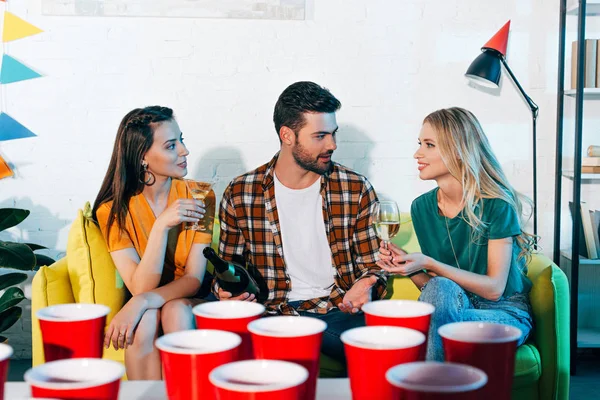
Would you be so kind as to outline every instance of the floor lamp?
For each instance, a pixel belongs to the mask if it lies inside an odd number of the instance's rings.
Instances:
[[[537,135],[536,131],[537,119],[539,108],[525,92],[506,62],[506,52],[510,27],[510,19],[481,49],[482,53],[473,61],[466,72],[465,76],[475,83],[486,87],[497,88],[500,79],[501,71],[501,65],[503,65],[514,83],[522,95],[531,110],[533,123],[533,225],[534,235],[537,235],[537,170],[536,161],[537,153],[536,149],[537,143]]]

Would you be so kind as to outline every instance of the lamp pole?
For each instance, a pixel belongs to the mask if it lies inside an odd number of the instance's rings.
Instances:
[[[506,62],[505,57],[501,54],[499,54],[500,59],[508,73],[530,108],[532,114],[533,132],[532,142],[533,146],[532,162],[533,166],[533,232],[537,237],[537,162],[537,119],[539,111],[539,107],[537,105],[526,93],[516,78]]]

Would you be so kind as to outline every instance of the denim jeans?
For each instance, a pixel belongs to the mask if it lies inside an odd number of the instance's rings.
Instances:
[[[344,346],[340,339],[341,334],[345,331],[353,328],[365,326],[365,318],[363,313],[353,314],[345,313],[336,308],[332,308],[327,314],[320,314],[298,310],[298,313],[302,316],[317,318],[322,320],[327,323],[327,327],[323,334],[321,349],[323,353],[341,363],[346,364]],[[296,308],[302,301],[296,302],[289,302],[289,304]]]
[[[428,339],[427,360],[444,361],[444,355],[441,337],[438,333],[438,328],[449,323],[464,321],[476,321],[506,324],[520,329],[524,333],[517,344],[520,345],[525,342],[531,331],[533,324],[528,297],[522,294],[518,294],[495,301],[486,300],[472,294],[468,293],[452,280],[442,277],[434,277],[427,283],[418,300],[432,304],[436,308],[432,316]]]

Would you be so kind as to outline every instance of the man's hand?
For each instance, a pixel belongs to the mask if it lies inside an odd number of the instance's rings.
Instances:
[[[232,293],[225,291],[220,288],[218,290],[218,296],[219,300],[236,300],[245,301],[256,302],[255,294],[251,294],[247,292],[245,292],[235,297],[232,296]]]
[[[377,281],[377,276],[371,276],[359,280],[354,283],[350,290],[347,291],[342,302],[338,304],[338,308],[343,312],[354,314],[359,312],[363,305],[371,300],[371,288]]]

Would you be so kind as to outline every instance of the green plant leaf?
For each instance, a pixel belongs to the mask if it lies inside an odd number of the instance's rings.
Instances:
[[[40,268],[38,267],[45,266],[49,266],[55,262],[55,260],[45,255],[39,254],[35,254],[36,260],[36,270]]]
[[[19,272],[11,273],[0,275],[0,290],[3,290],[9,287],[17,285],[21,283],[27,279],[28,275],[24,273]]]
[[[41,245],[30,243],[23,243],[26,245],[33,251],[39,250],[42,249],[47,249],[47,247]]]
[[[4,332],[17,322],[22,315],[22,311],[21,307],[14,307],[0,313],[0,332]]]
[[[9,287],[3,294],[0,298],[0,313],[5,311],[16,305],[25,299],[24,293],[20,288],[16,287]]]
[[[30,212],[29,210],[20,209],[12,208],[0,208],[0,231],[4,230],[17,225],[25,219],[26,219]]]
[[[11,268],[22,270],[31,270],[35,267],[36,259],[32,250],[26,245],[21,243],[5,242],[0,241],[0,267]]]

